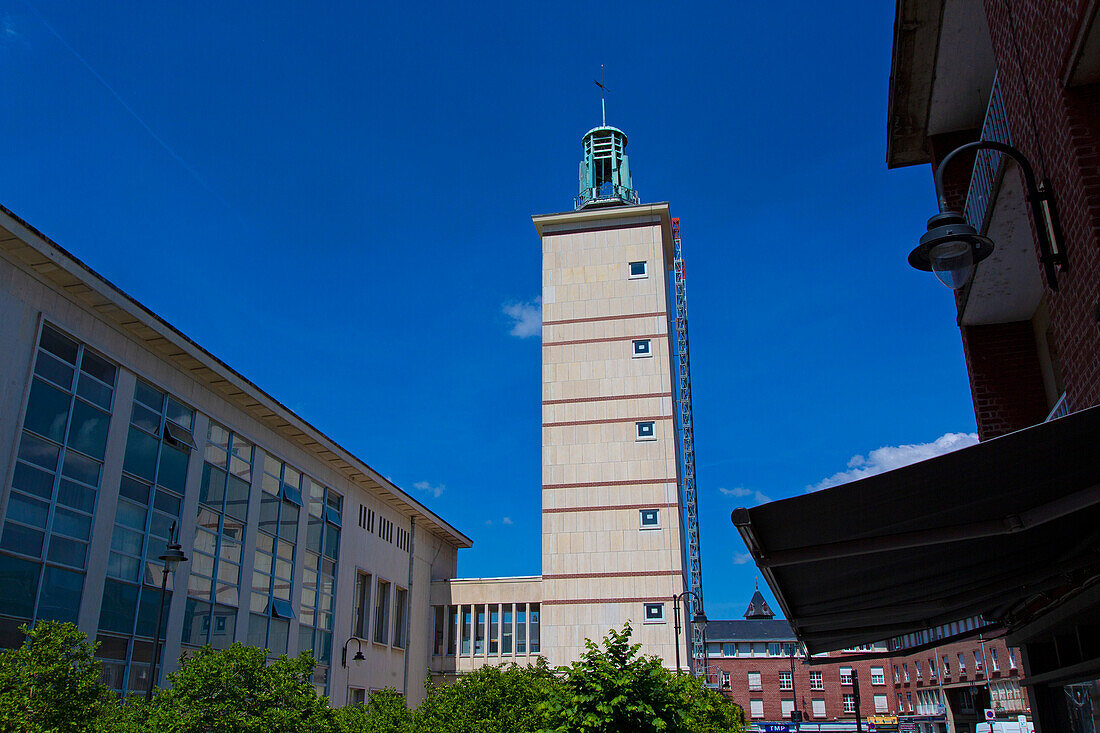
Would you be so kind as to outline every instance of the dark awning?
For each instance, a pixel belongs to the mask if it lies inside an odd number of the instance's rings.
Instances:
[[[1042,592],[1065,588],[1066,578],[1097,563],[1096,549],[1100,544],[1100,407],[1095,407],[916,464],[840,486],[733,512],[732,519],[793,628],[812,653],[851,647],[915,632],[981,614],[986,620],[1006,618]]]

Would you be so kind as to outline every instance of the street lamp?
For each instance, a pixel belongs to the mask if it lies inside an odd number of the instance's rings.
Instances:
[[[699,610],[693,616],[690,622],[691,626],[701,625],[703,630],[704,678],[705,683],[706,657],[706,627],[708,620],[702,609],[702,601],[700,597],[691,591],[685,591],[680,594],[673,596],[674,612],[675,643],[676,655],[676,669],[679,674],[681,668],[680,661],[679,635],[680,631],[680,603],[690,596],[694,598],[699,605]]]
[[[1013,158],[1019,165],[1024,177],[1027,201],[1031,204],[1033,216],[1039,237],[1040,258],[1045,270],[1047,283],[1053,292],[1058,290],[1057,271],[1066,271],[1068,263],[1063,248],[1062,235],[1050,181],[1045,179],[1037,186],[1032,167],[1024,155],[1014,147],[1000,142],[983,140],[962,145],[946,155],[935,170],[934,179],[940,212],[929,219],[926,232],[908,257],[909,264],[917,270],[932,271],[943,284],[954,290],[962,289],[972,277],[976,265],[992,253],[995,245],[990,238],[979,234],[966,220],[962,213],[949,210],[943,183],[944,170],[955,157],[964,152],[982,149],[995,150]]]
[[[354,641],[357,646],[357,650],[352,659],[353,664],[357,667],[360,667],[365,660],[365,657],[362,651],[362,643],[360,639],[356,637],[351,637],[343,644],[342,659],[342,665],[346,670],[347,666],[347,657],[348,645]]]
[[[157,630],[154,645],[153,663],[146,694],[146,700],[151,702],[157,677],[159,663],[161,638],[163,631],[163,613],[167,582],[169,575],[175,572],[179,564],[188,560],[177,541],[176,532],[176,523],[172,522],[169,531],[170,542],[167,544],[165,553],[158,558],[164,563],[157,618]]]

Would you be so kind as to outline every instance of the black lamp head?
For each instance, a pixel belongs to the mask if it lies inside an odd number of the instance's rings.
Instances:
[[[918,246],[911,251],[908,258],[909,264],[916,269],[934,272],[939,280],[954,291],[961,288],[971,279],[975,265],[990,255],[995,247],[990,238],[980,235],[966,221],[962,213],[950,211],[942,211],[929,219],[926,232],[920,239]]]
[[[188,560],[187,556],[182,552],[180,544],[169,544],[165,553],[158,558],[164,563],[168,572],[174,572],[179,564]]]

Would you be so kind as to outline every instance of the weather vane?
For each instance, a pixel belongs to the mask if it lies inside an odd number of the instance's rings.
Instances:
[[[606,107],[605,102],[606,92],[609,91],[603,82],[604,78],[604,65],[601,63],[601,80],[599,81],[594,80],[594,83],[601,88],[601,102],[602,122],[602,126],[606,126]]]

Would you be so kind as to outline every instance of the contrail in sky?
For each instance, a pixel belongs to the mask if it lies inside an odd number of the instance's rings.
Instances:
[[[201,185],[243,223],[248,224],[230,203],[213,188],[192,165],[184,159],[143,120],[138,114],[118,93],[89,63],[46,19],[28,0],[23,2],[37,18],[64,47],[87,69],[117,101],[148,133],[153,139]]]

